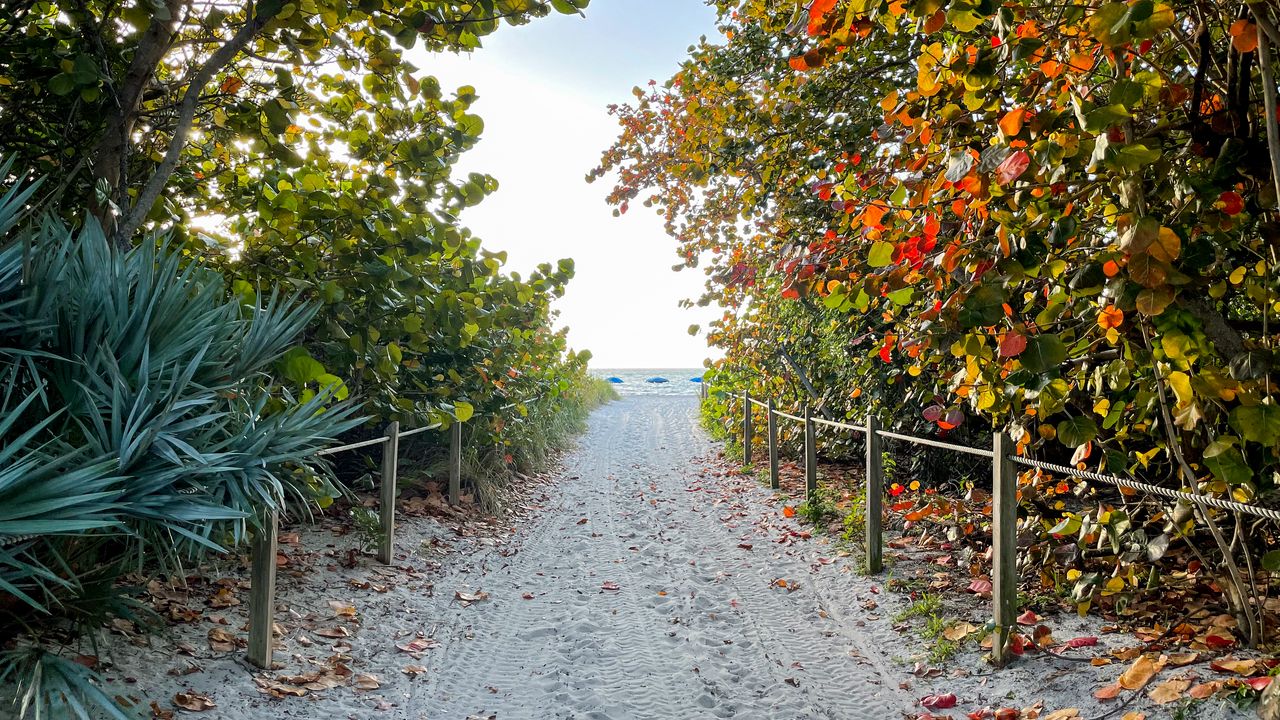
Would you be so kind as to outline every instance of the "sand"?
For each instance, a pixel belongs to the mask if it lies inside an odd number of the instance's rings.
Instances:
[[[208,697],[217,707],[181,716],[231,718],[498,718],[789,718],[875,719],[913,717],[928,693],[954,692],[961,698],[953,717],[984,707],[1080,707],[1086,718],[1115,708],[1092,699],[1092,689],[1111,682],[1122,667],[1030,658],[999,672],[983,664],[976,646],[962,653],[934,678],[911,673],[928,649],[910,628],[891,619],[909,600],[883,590],[884,578],[859,577],[856,560],[825,539],[802,540],[803,525],[781,517],[776,497],[749,478],[727,474],[713,460],[717,450],[698,427],[696,397],[630,397],[597,410],[579,449],[566,456],[559,478],[514,534],[468,526],[463,533],[440,520],[408,518],[401,524],[396,562],[388,569],[363,556],[352,569],[337,563],[357,541],[321,528],[303,531],[286,552],[326,551],[312,572],[282,573],[279,583],[280,667],[267,674],[245,665],[242,651],[214,652],[206,635],[214,628],[243,639],[244,605],[205,610],[204,616],[140,647],[115,638],[107,674],[169,711],[178,692]],[[1054,635],[1094,634],[1098,621],[1065,619]],[[1148,718],[1170,717],[1174,706],[1153,707],[1144,696],[1125,710],[1145,710]],[[990,609],[976,597],[958,611],[979,623]],[[1216,702],[1198,717],[1245,717]],[[227,585],[244,576],[231,569]]]

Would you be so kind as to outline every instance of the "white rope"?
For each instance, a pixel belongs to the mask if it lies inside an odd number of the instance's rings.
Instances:
[[[995,457],[993,451],[955,444],[932,440],[915,436],[907,435],[881,430],[877,433],[883,437],[901,440],[917,444],[926,445],[989,458]]]
[[[317,452],[315,456],[326,456],[349,450],[365,447],[381,443],[389,439],[386,435],[381,437],[333,448],[327,448]]]
[[[833,421],[820,418],[812,418],[812,422],[816,424],[826,425],[831,427],[863,433],[867,431],[866,427]]]

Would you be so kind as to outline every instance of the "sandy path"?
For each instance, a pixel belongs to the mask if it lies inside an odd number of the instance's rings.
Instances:
[[[891,655],[908,655],[900,636],[861,607],[875,591],[873,582],[856,577],[825,541],[790,542],[800,523],[783,519],[769,492],[745,477],[730,477],[704,460],[715,452],[698,424],[694,397],[630,397],[597,410],[577,450],[566,457],[560,478],[513,536],[428,518],[404,517],[399,524],[397,558],[391,567],[378,566],[366,555],[351,565],[356,539],[324,525],[299,531],[277,588],[277,668],[265,673],[245,664],[242,651],[214,648],[210,632],[243,642],[247,629],[245,568],[212,571],[200,592],[179,592],[175,604],[199,608],[196,620],[171,627],[149,643],[131,643],[116,634],[105,649],[108,678],[133,690],[127,694],[172,712],[176,693],[196,693],[217,706],[181,717],[426,720],[584,718],[639,720],[650,718],[897,718],[914,702],[893,677]],[[215,605],[206,600],[214,585],[231,588],[239,604]],[[334,667],[342,670],[336,686],[297,688]],[[435,646],[415,656],[396,649],[419,637]],[[466,604],[456,595],[482,592],[488,599]]]
[[[149,643],[113,635],[105,653],[106,674],[133,695],[170,713],[176,693],[196,693],[217,706],[187,718],[330,720],[511,720],[556,718],[629,720],[703,718],[880,720],[917,716],[925,694],[953,692],[961,698],[955,712],[1002,707],[1028,708],[1029,717],[1076,706],[1086,718],[1112,717],[1122,708],[1093,699],[1092,690],[1112,683],[1129,660],[1099,667],[1040,653],[997,672],[983,662],[976,632],[943,668],[929,668],[928,645],[917,636],[923,620],[893,621],[912,600],[905,592],[881,592],[892,576],[920,587],[960,571],[928,561],[949,555],[925,546],[922,563],[893,552],[894,567],[879,578],[860,577],[855,562],[823,535],[810,539],[799,521],[782,517],[782,502],[753,478],[728,471],[697,424],[697,401],[691,397],[630,397],[596,411],[578,449],[567,456],[558,482],[531,494],[523,522],[512,534],[500,523],[435,515],[401,518],[393,566],[378,566],[330,521],[295,532],[277,590],[277,667],[269,673],[247,666],[241,650],[214,647],[213,632],[242,644],[247,629],[245,568],[208,569],[191,592],[175,590],[173,603],[196,612]],[[1100,645],[1077,654],[1100,655],[1135,646],[1128,634],[1103,634],[1101,619],[1070,614],[1049,621],[1057,638],[1103,635]],[[942,615],[980,627],[990,615],[989,602],[952,592]],[[1173,706],[1153,706],[1144,691],[1127,707],[1153,719],[1170,716]],[[1228,702],[1197,707],[1197,718],[1243,717]],[[1216,676],[1201,665],[1165,671],[1196,682]],[[235,603],[215,603],[208,598],[215,587],[230,589]],[[430,648],[415,655],[402,651],[415,638]],[[458,598],[482,593],[488,598],[469,603]]]
[[[519,544],[519,552],[471,583],[489,592],[491,600],[456,611],[441,650],[433,652],[426,681],[416,683],[406,707],[430,718],[628,718],[709,717],[882,719],[899,716],[913,701],[882,677],[884,662],[876,648],[892,638],[873,638],[844,621],[803,580],[794,592],[772,585],[776,578],[809,577],[814,559],[775,551],[772,536],[752,536],[753,527],[733,522],[737,504],[726,501],[696,460],[711,449],[698,425],[694,398],[626,398],[597,412],[579,450],[570,456],[554,499]]]

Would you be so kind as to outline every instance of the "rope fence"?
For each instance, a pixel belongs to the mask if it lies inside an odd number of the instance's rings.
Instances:
[[[1230,511],[1243,513],[1280,522],[1280,511],[1256,506],[1229,500],[1201,495],[1179,490],[1175,490],[1071,467],[1020,457],[1016,457],[1011,460],[1016,464],[1068,475],[1145,493]]]
[[[882,439],[890,439],[992,459],[993,613],[996,635],[992,655],[997,665],[1002,665],[1009,657],[1009,641],[1016,629],[1018,584],[1016,561],[1017,543],[1017,465],[1076,477],[1165,498],[1254,516],[1280,522],[1280,510],[1151,485],[1133,480],[1018,456],[1016,443],[1005,433],[997,433],[989,450],[888,431],[880,428],[877,417],[870,414],[864,426],[814,418],[807,403],[798,415],[776,409],[772,400],[761,402],[745,391],[742,395],[744,464],[751,465],[751,452],[754,436],[752,404],[767,410],[770,488],[779,489],[777,418],[783,418],[804,424],[803,448],[806,496],[811,503],[816,497],[816,424],[866,434],[865,497],[866,527],[866,565],[869,573],[879,573],[883,566],[883,511],[884,483]],[[704,388],[704,398],[710,391]]]
[[[250,544],[251,565],[250,574],[249,634],[246,659],[257,667],[268,669],[272,666],[276,561],[278,550],[279,511],[273,510],[266,513]],[[398,420],[389,423],[384,434],[378,437],[317,451],[317,458],[382,444],[381,482],[379,489],[379,515],[380,533],[376,560],[384,564],[391,564],[395,543],[395,502],[397,494],[399,444],[401,439],[440,428],[437,423],[402,432]],[[462,424],[455,421],[449,428],[448,487],[448,502],[453,506],[460,502],[461,486]]]

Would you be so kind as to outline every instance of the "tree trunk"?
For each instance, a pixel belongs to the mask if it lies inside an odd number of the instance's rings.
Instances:
[[[115,102],[103,134],[90,154],[95,185],[106,185],[105,196],[96,190],[90,194],[91,210],[110,238],[117,220],[117,213],[129,208],[127,165],[130,152],[130,143],[144,94],[173,40],[177,20],[185,0],[164,0],[167,18],[155,17],[141,38],[128,69],[114,93]]]

